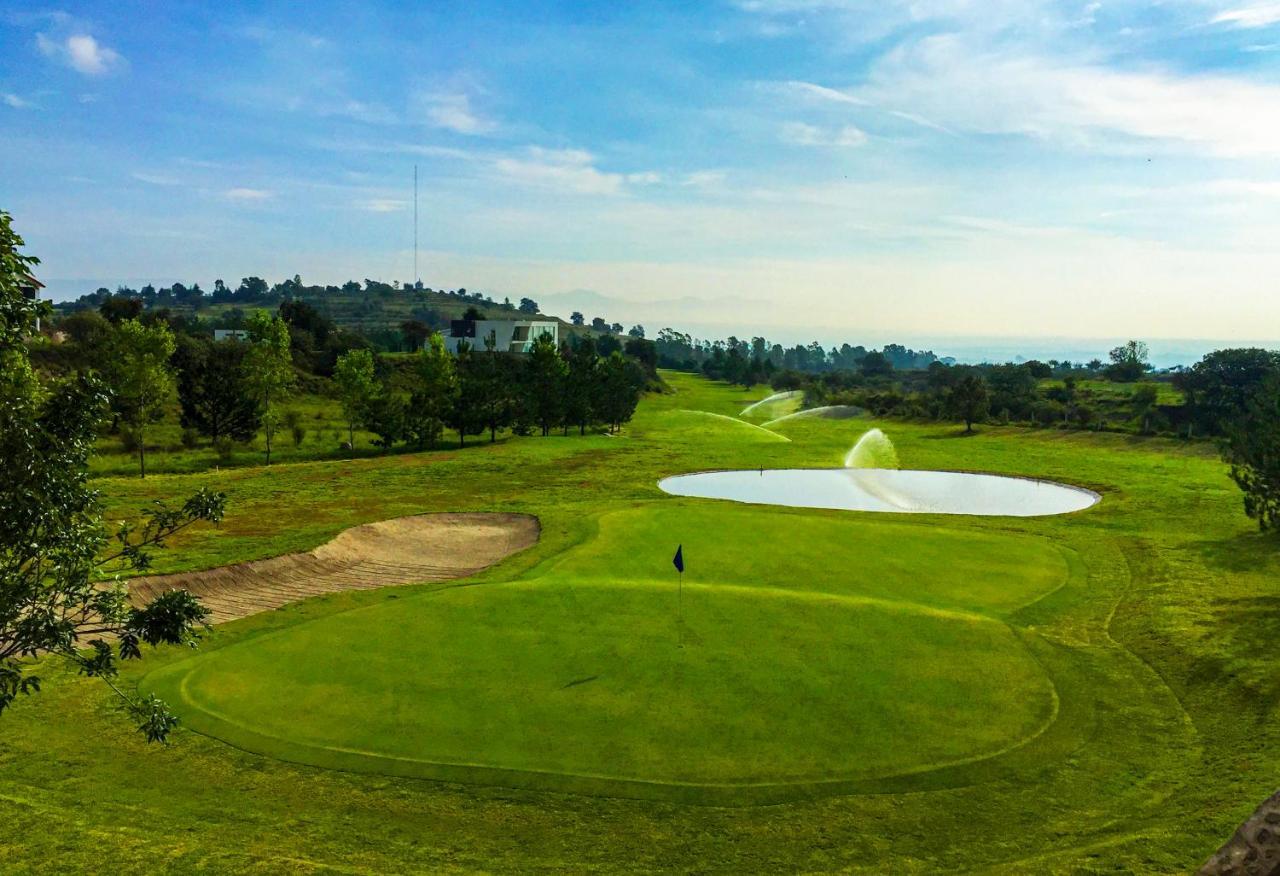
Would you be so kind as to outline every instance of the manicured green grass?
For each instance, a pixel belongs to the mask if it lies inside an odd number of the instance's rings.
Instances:
[[[195,568],[311,547],[351,524],[429,510],[528,510],[544,522],[540,544],[458,587],[410,587],[329,596],[216,628],[198,653],[169,648],[130,668],[127,679],[166,684],[190,674],[189,695],[246,727],[202,726],[208,712],[180,705],[190,723],[167,749],[146,746],[99,685],[51,667],[44,691],[0,717],[0,813],[7,821],[0,856],[10,872],[172,871],[710,870],[740,872],[842,869],[869,872],[1185,872],[1196,867],[1273,788],[1280,771],[1280,663],[1280,544],[1257,534],[1211,445],[1116,434],[986,427],[967,438],[954,425],[799,418],[776,425],[785,442],[720,418],[676,413],[693,409],[732,417],[763,394],[668,374],[675,394],[649,397],[621,437],[518,439],[456,451],[99,481],[113,515],[208,484],[228,491],[233,509],[223,527],[184,534],[161,559],[165,569]],[[860,433],[874,424],[891,435],[904,467],[981,470],[1059,479],[1100,491],[1103,503],[1078,515],[1026,519],[900,517],[750,507],[664,496],[655,481],[675,472],[734,467],[836,466]],[[671,554],[677,541],[686,544],[685,626],[673,620]],[[479,764],[456,772],[386,768],[390,756]],[[707,788],[753,780],[787,784],[786,795],[722,794]],[[689,793],[644,793],[635,779],[695,786]],[[370,760],[333,753],[334,746],[372,750]],[[189,728],[226,736],[236,748]]]
[[[190,725],[241,746],[312,763],[400,774],[488,781],[579,789],[586,778],[597,791],[735,802],[795,796],[791,785],[845,790],[847,783],[931,769],[1000,752],[1043,730],[1057,708],[1052,683],[1006,625],[956,605],[1006,608],[1032,600],[1065,583],[1069,566],[1053,546],[1031,538],[898,527],[863,531],[843,520],[658,506],[606,516],[597,537],[532,578],[499,588],[459,588],[419,595],[324,619],[196,657],[147,678],[147,685],[182,707]],[[672,537],[685,532],[691,573],[682,599],[667,554]]]

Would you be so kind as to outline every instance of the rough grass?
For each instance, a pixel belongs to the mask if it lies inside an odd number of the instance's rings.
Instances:
[[[0,718],[0,811],[7,823],[0,856],[9,872],[97,872],[104,867],[150,871],[367,872],[530,869],[779,871],[1185,872],[1201,862],[1268,793],[1280,772],[1276,640],[1280,633],[1280,545],[1256,533],[1211,446],[1121,435],[987,428],[965,439],[954,426],[795,419],[775,426],[790,442],[747,440],[748,428],[669,412],[694,408],[732,416],[761,395],[668,374],[676,393],[647,399],[623,437],[525,439],[453,452],[99,482],[115,513],[207,483],[229,490],[234,509],[225,526],[176,539],[165,566],[194,568],[312,547],[352,524],[430,510],[510,510],[537,513],[545,526],[539,545],[471,581],[467,590],[427,597],[427,587],[335,595],[220,627],[201,648],[211,659],[295,637],[309,620],[340,632],[366,615],[395,617],[404,600],[474,605],[482,620],[503,614],[481,594],[500,591],[518,618],[546,617],[538,594],[582,593],[613,636],[579,636],[566,608],[544,633],[549,646],[577,642],[604,674],[550,651],[522,671],[526,679],[582,681],[563,692],[600,701],[575,720],[592,721],[604,706],[605,679],[658,671],[657,663],[607,664],[613,648],[672,629],[650,603],[670,592],[593,583],[613,557],[634,581],[663,580],[674,541],[690,543],[690,569],[718,576],[689,590],[744,627],[735,637],[691,614],[687,626],[726,657],[765,664],[786,655],[770,638],[795,629],[815,655],[813,635],[838,642],[854,587],[889,586],[893,563],[928,563],[937,573],[915,581],[911,600],[934,610],[979,613],[1020,643],[997,650],[1027,655],[1059,694],[1057,716],[1038,736],[1001,755],[903,775],[890,750],[868,786],[767,806],[712,806],[442,782],[297,765],[244,751],[184,729],[170,748],[147,747],[99,686],[51,667],[45,690]],[[1064,480],[1100,491],[1104,502],[1084,514],[1038,519],[914,518],[743,508],[718,530],[710,522],[731,506],[665,497],[654,486],[660,475],[705,468],[836,465],[864,428],[884,427],[906,467],[984,470]],[[445,681],[484,633],[483,627],[423,613],[422,661]],[[798,559],[791,575],[783,558],[738,581],[755,548],[789,558],[809,525],[840,567],[887,569],[880,576],[836,575]],[[788,600],[751,589],[825,594],[840,608],[809,625],[789,614],[775,629],[760,608]],[[166,650],[130,670],[131,679],[186,659],[190,653]],[[1023,580],[1011,544],[1039,556],[1059,558]],[[307,653],[346,674],[351,656],[333,646]],[[740,698],[769,677],[738,665]],[[900,647],[890,628],[869,625],[887,657]],[[635,611],[625,623],[603,610],[614,593]],[[927,552],[936,537],[956,558],[955,571]],[[807,776],[803,749],[779,753],[797,775]],[[619,728],[640,765],[644,733]],[[824,525],[858,533],[859,539],[822,539]],[[713,591],[720,578],[732,580],[741,601]],[[906,600],[899,592],[860,591],[863,598]],[[919,759],[925,740],[909,737],[906,755]],[[560,752],[583,765],[603,752]],[[989,576],[957,574],[986,559]],[[768,542],[774,520],[785,520],[783,539]],[[953,729],[958,738],[975,731],[963,715]],[[819,703],[819,714],[847,714],[839,704]],[[904,673],[894,661],[867,665]],[[389,634],[384,624],[359,643]]]

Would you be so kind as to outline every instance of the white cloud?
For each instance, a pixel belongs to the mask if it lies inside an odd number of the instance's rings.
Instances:
[[[1125,71],[1090,63],[1069,63],[1028,53],[1018,54],[976,50],[959,36],[934,36],[895,51],[874,68],[859,95],[881,105],[902,107],[913,115],[956,130],[981,133],[1027,135],[1076,147],[1132,151],[1156,141],[1189,151],[1227,157],[1280,157],[1280,88],[1228,76],[1178,75],[1161,70]]]
[[[645,171],[627,174],[626,177],[627,182],[638,185],[654,185],[662,182],[662,175],[653,171]]]
[[[859,106],[867,106],[866,100],[844,91],[804,81],[791,80],[784,82],[770,84],[771,88],[782,93],[814,101]]]
[[[1225,24],[1240,28],[1261,28],[1280,23],[1280,3],[1271,2],[1252,5],[1224,11],[1211,18],[1211,24]]]
[[[153,185],[164,186],[173,186],[180,185],[181,181],[168,175],[145,172],[134,172],[130,175],[138,181]]]
[[[12,93],[4,93],[0,95],[0,102],[11,108],[18,109],[25,109],[32,108],[33,104],[17,95]]]
[[[83,74],[95,76],[107,74],[124,66],[126,61],[118,52],[98,42],[94,37],[87,34],[74,34],[64,38],[53,38],[40,32],[37,36],[37,46],[44,55],[60,62]]]
[[[232,201],[244,203],[262,202],[268,200],[273,197],[273,192],[268,190],[239,187],[227,190],[223,193],[225,198]]]
[[[478,135],[488,133],[496,127],[493,122],[480,116],[472,108],[470,95],[464,92],[432,92],[422,96],[426,120],[432,126],[468,135]]]
[[[355,202],[354,206],[358,209],[369,212],[378,213],[388,213],[404,211],[412,205],[408,200],[380,198],[374,198]]]
[[[622,193],[624,178],[621,174],[601,172],[594,164],[594,156],[589,152],[574,149],[552,150],[534,146],[527,149],[524,157],[500,157],[494,161],[494,168],[505,177],[524,184],[551,187],[586,194],[616,195]]]
[[[702,170],[686,174],[681,182],[684,186],[704,189],[717,187],[726,180],[726,172],[719,170]]]
[[[865,144],[868,139],[867,134],[854,125],[845,125],[833,130],[827,130],[810,124],[798,122],[783,123],[780,133],[782,140],[795,145],[833,147],[857,147]]]

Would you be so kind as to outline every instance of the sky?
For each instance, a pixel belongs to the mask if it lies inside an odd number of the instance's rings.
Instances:
[[[127,280],[235,281],[248,275],[319,282],[414,279],[413,172],[419,172],[419,275],[425,284],[581,306],[618,321],[833,339],[997,337],[1280,339],[1280,1],[1058,2],[995,0],[728,0],[699,3],[533,2],[404,3],[90,2],[43,7],[0,0],[0,198],[54,290]]]

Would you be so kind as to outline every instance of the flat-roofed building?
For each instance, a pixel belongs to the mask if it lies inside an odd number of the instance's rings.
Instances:
[[[537,338],[544,334],[549,335],[552,341],[558,345],[559,322],[547,320],[453,320],[444,341],[450,352],[456,353],[460,344],[465,341],[473,350],[484,351],[492,347],[495,351],[507,353],[528,353]]]

